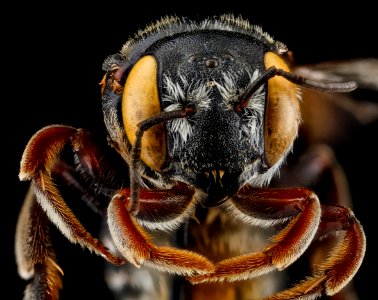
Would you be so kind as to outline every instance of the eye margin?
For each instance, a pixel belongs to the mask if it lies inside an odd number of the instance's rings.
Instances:
[[[299,91],[299,87],[282,76],[274,76],[268,80],[267,97],[264,119],[264,154],[263,161],[268,167],[272,167],[284,156],[289,152],[298,133],[299,126],[301,122],[301,117]],[[291,72],[285,61],[278,55],[272,52],[266,52],[264,59],[266,70],[268,70],[272,67],[282,70],[286,72]]]
[[[145,55],[136,62],[125,79],[125,83],[123,91],[121,109],[123,123],[127,137],[132,146],[135,142],[139,124],[144,121],[149,119],[161,113],[161,105],[157,82],[158,71],[157,73],[158,63],[156,59],[153,55]],[[165,124],[156,124],[144,133],[143,140],[143,144],[141,149],[140,160],[150,168],[158,172],[162,169],[166,161],[167,145]]]

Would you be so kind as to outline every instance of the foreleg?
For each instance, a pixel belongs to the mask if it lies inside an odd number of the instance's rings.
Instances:
[[[315,268],[312,275],[290,289],[279,293],[268,299],[274,300],[293,299],[314,299],[323,295],[333,295],[342,289],[353,277],[361,265],[365,253],[366,241],[364,231],[350,209],[339,206],[323,205],[322,210],[315,194],[309,190],[300,188],[294,189],[258,189],[246,186],[229,202],[228,207],[235,217],[254,225],[271,225],[279,221],[290,219],[286,226],[272,239],[273,243],[260,252],[227,259],[216,264],[216,271],[212,274],[188,278],[192,283],[227,280],[231,281],[252,278],[276,269],[282,270],[298,259],[304,252],[313,240],[341,230],[344,234],[337,245],[329,254],[326,260]]]
[[[189,187],[184,184],[178,184],[170,190],[160,190],[156,191],[140,190],[140,202],[139,211],[136,218],[129,213],[130,189],[121,189],[113,198],[108,209],[108,222],[111,235],[114,242],[118,250],[132,263],[137,267],[144,264],[153,268],[175,274],[184,275],[202,274],[212,272],[214,268],[213,264],[203,256],[194,252],[170,247],[162,246],[158,247],[152,243],[152,238],[142,228],[139,224],[141,224],[152,229],[172,229],[176,227],[185,219],[190,217],[197,202],[194,189]]]
[[[243,255],[227,259],[216,264],[216,273],[188,278],[192,283],[229,280],[228,281],[244,280],[255,277],[276,270],[281,270],[286,268],[300,257],[310,244],[316,233],[319,225],[321,213],[320,204],[316,195],[306,189],[256,189],[245,185],[232,199],[228,201],[227,205],[230,212],[236,218],[255,226],[263,226],[267,227],[275,224],[287,222],[286,226],[275,236],[272,238],[273,244],[268,246],[260,252]]]
[[[311,276],[289,289],[274,295],[268,299],[272,300],[295,299],[314,299],[323,295],[331,296],[336,294],[347,285],[357,272],[363,260],[366,247],[366,238],[362,227],[350,209],[338,206],[322,206],[322,215],[321,222],[316,237],[321,237],[325,235],[334,233],[338,231],[342,231],[342,235],[339,240],[339,242],[330,252],[324,262],[315,266]]]

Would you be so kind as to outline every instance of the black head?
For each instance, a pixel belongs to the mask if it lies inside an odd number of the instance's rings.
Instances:
[[[132,39],[126,43],[120,53],[109,57],[104,64],[107,80],[103,93],[103,103],[105,118],[110,137],[126,160],[130,163],[130,148],[136,141],[136,133],[140,122],[153,119],[163,112],[182,111],[190,107],[192,113],[179,117],[167,118],[144,131],[141,140],[140,160],[142,165],[138,172],[156,184],[174,180],[185,182],[202,190],[208,195],[203,204],[210,206],[219,204],[231,196],[245,183],[260,186],[269,181],[291,148],[300,122],[298,91],[296,85],[281,77],[276,77],[265,81],[251,95],[248,91],[252,84],[271,66],[290,71],[282,55],[287,50],[283,44],[275,41],[258,27],[251,25],[245,20],[226,15],[217,18],[196,22],[174,18],[166,18],[140,32],[136,40]]]

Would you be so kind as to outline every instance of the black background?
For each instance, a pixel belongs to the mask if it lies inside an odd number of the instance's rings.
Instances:
[[[55,2],[54,6],[18,3],[10,9],[2,9],[3,14],[1,27],[3,32],[2,55],[2,102],[2,175],[3,188],[1,226],[0,268],[6,279],[2,279],[2,294],[9,295],[9,299],[21,299],[25,282],[18,278],[13,252],[14,232],[17,218],[28,184],[18,180],[19,162],[24,148],[32,134],[47,124],[66,124],[95,131],[102,127],[99,83],[102,77],[101,62],[110,54],[116,53],[122,45],[134,32],[164,15],[173,14],[180,16],[199,17],[231,12],[249,19],[252,23],[260,25],[275,38],[285,43],[294,53],[298,64],[359,57],[377,57],[376,32],[377,26],[373,8],[360,1],[353,6],[345,4],[336,8],[328,7],[329,3],[313,2],[302,2],[301,6],[284,3],[280,5],[268,2],[264,5],[250,2],[231,1],[224,6],[203,2],[199,4],[183,1],[175,6],[157,1],[153,6],[145,2],[135,3],[112,1],[78,6]],[[373,242],[376,227],[373,206],[377,196],[375,191],[377,160],[375,156],[377,148],[373,143],[376,137],[376,123],[359,134],[340,159],[345,166],[355,201],[355,212],[366,230],[368,245],[366,258],[354,281],[361,299],[367,299],[374,291],[374,286],[367,283],[369,271],[374,272],[372,265],[376,265]],[[111,299],[102,281],[102,259],[59,237],[56,242],[59,262],[65,272],[62,299]],[[89,219],[84,220],[86,226],[95,231],[98,223],[97,217],[93,215],[93,225]]]

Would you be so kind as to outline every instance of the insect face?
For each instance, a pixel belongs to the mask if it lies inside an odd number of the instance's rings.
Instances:
[[[113,56],[107,60],[107,71],[117,65],[116,79],[124,86],[122,95],[117,96],[113,93],[105,94],[104,101],[105,108],[111,100],[122,106],[123,120],[118,122],[125,127],[128,142],[134,143],[137,123],[154,116],[161,111],[167,112],[180,110],[190,107],[196,112],[184,118],[175,118],[148,130],[142,140],[142,150],[141,159],[144,165],[166,179],[172,179],[184,182],[200,189],[207,195],[203,203],[208,206],[218,205],[232,195],[246,182],[259,186],[268,182],[289,150],[297,131],[299,123],[298,95],[296,86],[286,81],[282,87],[280,79],[271,79],[269,83],[264,81],[252,95],[248,93],[250,86],[272,65],[289,70],[286,64],[280,57],[280,53],[285,51],[285,47],[280,43],[274,41],[257,27],[243,27],[236,19],[225,17],[224,23],[204,23],[198,27],[176,23],[170,24],[169,28],[159,28],[162,37],[156,41],[156,34],[150,35],[144,40],[123,48],[123,59]],[[114,128],[114,120],[109,120],[110,130]],[[141,85],[141,77],[147,78],[145,85]],[[285,128],[277,125],[285,119]],[[117,135],[115,143],[124,143]],[[175,33],[164,37],[169,30]]]

